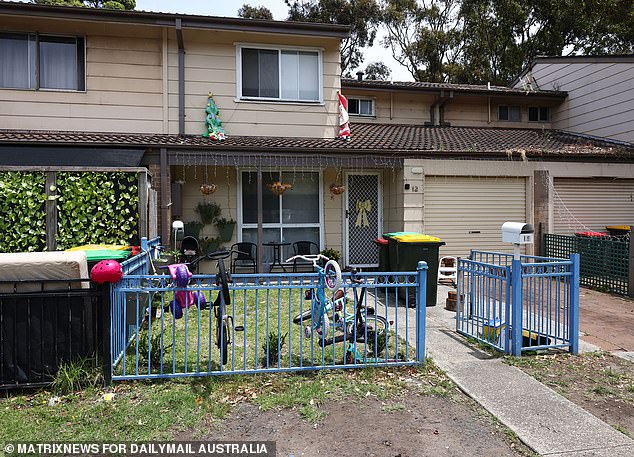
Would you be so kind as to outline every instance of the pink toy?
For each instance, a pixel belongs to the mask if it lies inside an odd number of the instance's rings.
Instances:
[[[100,284],[107,282],[112,283],[117,283],[123,276],[123,272],[120,263],[115,260],[102,260],[92,267],[91,272],[91,280]]]
[[[182,316],[184,309],[198,303],[201,310],[207,308],[207,302],[202,292],[192,292],[188,290],[175,291],[175,299],[171,301],[169,307],[175,318],[179,320]],[[173,264],[168,266],[170,275],[178,288],[186,288],[192,275],[186,264]]]

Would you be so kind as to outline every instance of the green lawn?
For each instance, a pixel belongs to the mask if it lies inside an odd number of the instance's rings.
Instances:
[[[413,386],[418,393],[424,395],[447,395],[454,386],[429,360],[423,367],[369,368],[361,370],[325,371],[306,373],[239,375],[159,381],[118,382],[108,389],[92,388],[66,395],[47,390],[31,393],[6,393],[0,400],[0,442],[25,440],[32,441],[88,441],[111,440],[133,441],[174,438],[184,431],[193,433],[194,437],[207,434],[210,423],[225,417],[234,405],[243,402],[253,403],[264,410],[275,408],[295,408],[305,420],[315,423],[325,418],[320,406],[327,400],[345,398],[350,401],[372,394],[381,399],[396,397]],[[106,393],[114,393],[114,397],[109,401],[104,398]]]
[[[293,289],[283,285],[273,285],[260,289],[232,290],[232,304],[227,313],[233,316],[235,326],[243,326],[243,331],[231,329],[229,334],[234,345],[229,347],[229,360],[222,370],[237,371],[270,368],[290,368],[342,364],[344,357],[344,342],[321,348],[321,336],[314,332],[312,339],[304,336],[302,326],[293,323],[293,316],[310,309],[311,301],[303,299],[305,289]],[[220,351],[215,344],[216,324],[213,312],[208,309],[200,311],[195,305],[186,309],[182,318],[177,320],[168,312],[153,320],[151,325],[139,329],[139,337],[128,347],[127,356],[116,367],[114,375],[211,372],[220,370]],[[371,335],[369,348],[359,342],[358,349],[361,354],[377,354],[383,358],[405,360],[406,355],[412,360],[416,352],[412,347],[406,348],[405,339],[397,338],[392,330],[388,337],[387,353],[384,349],[385,334]],[[153,302],[160,307],[167,305],[173,298],[173,291],[154,294]],[[128,302],[138,303],[138,313],[142,315],[147,305],[140,299],[135,299],[142,294],[128,293]],[[353,311],[354,302],[351,295],[346,304],[346,311]],[[374,300],[379,315],[385,315],[385,311],[380,311],[380,301]],[[331,324],[330,335],[334,331]],[[204,296],[209,300],[207,291]]]

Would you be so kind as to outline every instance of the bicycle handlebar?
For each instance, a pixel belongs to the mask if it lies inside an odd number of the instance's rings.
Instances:
[[[300,259],[305,260],[311,262],[315,266],[317,266],[317,262],[320,260],[328,261],[331,260],[327,257],[323,255],[319,254],[315,254],[313,255],[297,255],[293,256],[286,260],[285,259],[285,263],[288,263],[293,261],[297,259]]]

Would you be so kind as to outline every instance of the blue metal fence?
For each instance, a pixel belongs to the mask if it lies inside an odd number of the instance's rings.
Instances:
[[[148,240],[144,237],[141,241],[141,253],[128,259],[121,263],[122,269],[125,275],[142,274],[150,274],[150,258],[155,259],[159,256],[160,237],[158,237]]]
[[[472,337],[501,351],[519,356],[522,351],[555,348],[567,348],[574,353],[578,353],[579,301],[579,254],[572,254],[569,260],[532,256],[522,256],[516,261],[511,254],[477,251],[472,251],[469,259],[459,259],[458,265],[456,330],[460,333]]]
[[[194,275],[186,289],[177,288],[168,275],[127,275],[119,282],[111,286],[110,347],[109,376],[112,380],[216,375],[221,374],[315,370],[329,368],[347,368],[374,365],[389,366],[415,364],[424,361],[427,265],[421,261],[417,272],[393,273],[357,273],[358,282],[350,281],[350,273],[344,273],[343,298],[335,302],[334,309],[330,310],[328,328],[306,334],[303,322],[296,323],[296,316],[311,310],[311,300],[306,294],[318,285],[317,273],[256,275],[250,274],[233,275],[229,291],[231,304],[226,311],[232,318],[228,331],[230,339],[227,364],[222,363],[222,353],[216,342],[218,327],[215,307],[201,306],[201,294],[208,304],[215,300],[220,290],[215,275]],[[177,319],[169,309],[178,292],[197,292],[192,306],[184,307],[182,318]],[[416,308],[409,309],[407,304],[411,293],[416,293]],[[359,330],[355,315],[361,313],[365,325]]]

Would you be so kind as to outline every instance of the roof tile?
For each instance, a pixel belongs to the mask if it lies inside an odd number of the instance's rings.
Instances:
[[[18,144],[138,147],[161,147],[218,151],[267,151],[304,153],[310,150],[326,153],[347,153],[398,154],[406,156],[437,156],[461,154],[465,156],[473,155],[479,157],[517,152],[529,156],[593,156],[625,158],[631,160],[634,156],[634,144],[612,142],[556,130],[498,128],[444,127],[366,123],[352,124],[352,136],[349,140],[313,138],[248,136],[228,136],[225,141],[219,142],[196,135],[183,136],[158,134],[74,132],[0,130],[0,145]]]

